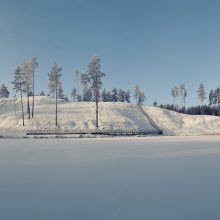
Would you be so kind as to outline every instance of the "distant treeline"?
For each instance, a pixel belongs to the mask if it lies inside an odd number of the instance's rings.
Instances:
[[[171,104],[162,104],[158,106],[160,107],[169,110],[170,110],[181,113],[193,115],[207,115],[220,116],[220,106],[206,106],[208,105],[201,106],[199,105],[197,106],[185,108],[185,107],[178,108],[180,107],[173,105],[175,104],[169,105]]]

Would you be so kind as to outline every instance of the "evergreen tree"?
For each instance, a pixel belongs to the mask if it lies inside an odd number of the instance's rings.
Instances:
[[[60,72],[62,71],[62,67],[59,67],[58,64],[55,63],[52,68],[49,74],[48,73],[50,85],[50,90],[55,92],[56,107],[55,112],[55,123],[56,127],[58,125],[57,118],[57,102],[58,96],[60,96],[62,92],[61,93],[62,86],[60,81],[61,77],[62,76]]]
[[[3,98],[8,98],[10,93],[8,90],[9,89],[5,86],[4,82],[0,87],[0,97]]]
[[[45,95],[44,91],[41,91],[40,94],[40,96],[45,96]]]
[[[130,103],[130,97],[131,99],[130,90],[125,91],[125,95],[124,93],[125,97],[124,97],[126,102],[129,103]]]
[[[177,101],[176,101],[179,96],[179,88],[176,86],[172,88],[171,93],[171,97],[172,95],[174,102],[173,100],[173,104],[178,106]]]
[[[77,89],[75,88],[74,87],[71,93],[71,96],[74,102],[76,102],[77,98]]]
[[[82,101],[82,97],[81,94],[78,93],[77,96],[77,102],[81,102]]]
[[[187,91],[184,84],[181,84],[179,87],[179,96],[181,97],[182,101],[182,107],[185,107],[185,104],[187,95]]]
[[[118,92],[118,101],[120,102],[124,102],[125,100],[125,91],[124,91],[121,89],[119,89]]]
[[[25,60],[22,66],[23,68],[23,70],[25,78],[25,91],[27,95],[27,107],[28,119],[30,119],[30,100],[29,96],[30,98],[30,94],[32,87],[31,89],[32,83],[32,65],[30,61],[31,60]]]
[[[91,101],[92,99],[92,93],[91,89],[90,89],[88,84],[90,81],[90,79],[88,75],[86,74],[81,74],[80,77],[83,89],[83,93],[82,100],[85,101]]]
[[[133,96],[137,103],[139,105],[143,104],[143,103],[146,99],[144,92],[141,91],[138,85],[136,85],[135,87],[134,85],[133,92]]]
[[[133,98],[135,99],[136,103],[138,103],[138,99],[140,92],[140,90],[139,85],[135,85],[133,89]]]
[[[16,93],[20,92],[21,104],[22,116],[23,126],[25,126],[24,121],[24,116],[23,99],[23,92],[25,92],[25,86],[26,82],[25,81],[25,77],[24,72],[23,72],[21,67],[19,66],[18,66],[15,71],[14,74],[14,81],[12,82],[13,86],[13,90],[14,89]]]
[[[214,100],[214,93],[212,89],[209,94],[209,106],[213,105],[213,100],[214,102],[213,98]]]
[[[93,96],[96,104],[96,127],[97,129],[99,125],[98,118],[98,104],[100,96],[100,91],[102,84],[102,78],[106,75],[101,71],[100,58],[93,56],[91,61],[88,66],[88,70],[87,72],[90,79]]]
[[[219,103],[220,105],[220,87],[217,87],[217,88],[214,93],[214,104],[218,105]]]
[[[32,119],[34,115],[34,106],[35,90],[35,71],[36,69],[39,65],[36,57],[32,57],[30,61],[30,63],[32,71]]]
[[[107,103],[108,102],[113,102],[112,94],[111,91],[108,91],[106,94]]]
[[[106,89],[103,89],[101,96],[103,102],[107,102],[108,101],[107,97],[107,93]]]
[[[118,92],[117,88],[113,88],[112,91],[112,100],[113,102],[117,102],[118,100]]]
[[[157,107],[158,105],[157,101],[154,101],[153,104],[154,107]]]
[[[201,103],[203,107],[203,103],[206,98],[206,94],[205,90],[204,85],[203,83],[200,83],[197,93],[198,94],[198,98],[201,102]]]
[[[57,85],[58,89],[57,90],[57,98],[60,99],[65,99],[64,92],[63,94],[64,91],[62,87],[62,83],[59,81]]]
[[[141,92],[139,92],[138,101],[138,105],[139,105],[143,104],[146,99],[144,92],[139,91]]]

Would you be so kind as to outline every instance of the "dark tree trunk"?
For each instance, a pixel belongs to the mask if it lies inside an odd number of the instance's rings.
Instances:
[[[99,126],[98,121],[98,100],[96,100],[96,128],[100,127]]]
[[[21,102],[22,110],[22,114],[23,126],[25,126],[24,121],[24,113],[23,102],[22,89],[21,91]]]
[[[56,82],[56,99],[55,97],[56,101],[56,113],[54,114],[56,114],[55,118],[55,122],[56,126],[58,125],[57,120],[57,79]]]
[[[34,69],[33,71],[33,90],[32,94],[33,92],[32,97],[32,119],[34,115],[34,95],[35,97],[34,90]]]
[[[28,119],[30,119],[30,105],[29,96],[29,92],[27,92],[27,98],[28,100],[27,107]]]

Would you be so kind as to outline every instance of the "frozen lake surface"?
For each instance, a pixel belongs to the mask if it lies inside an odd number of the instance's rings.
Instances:
[[[220,136],[215,136],[209,137],[165,137],[101,139],[28,139],[0,140],[0,219],[5,220],[135,220],[195,220],[220,219],[220,173]]]

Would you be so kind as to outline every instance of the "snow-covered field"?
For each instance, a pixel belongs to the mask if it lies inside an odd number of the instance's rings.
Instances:
[[[25,136],[27,130],[34,129],[55,128],[55,102],[53,98],[47,97],[35,97],[35,114],[34,119],[28,120],[26,113],[25,118],[25,127],[22,126],[20,99],[15,99],[11,98],[7,99],[0,99],[0,135],[7,136]],[[181,114],[156,107],[149,107],[147,105],[144,109],[164,132],[165,135],[195,135],[216,134],[220,134],[220,117],[210,116],[196,116]],[[100,103],[100,128],[112,129],[143,129],[154,130],[146,117],[136,105],[124,103]],[[61,129],[91,129],[95,128],[95,108],[94,103],[78,103],[66,102],[62,100],[59,100],[58,109],[58,124]],[[24,98],[25,104],[24,108],[26,112],[26,98]]]
[[[7,220],[46,220],[50,219],[57,220],[67,220],[71,219],[84,220],[103,220],[121,219],[125,220],[144,219],[162,220],[167,219],[175,220],[180,219],[195,220],[220,219],[220,193],[219,189],[220,181],[219,171],[220,163],[220,136],[186,137],[175,137],[124,138],[90,139],[0,139],[0,219]]]

